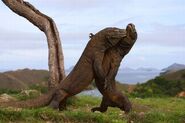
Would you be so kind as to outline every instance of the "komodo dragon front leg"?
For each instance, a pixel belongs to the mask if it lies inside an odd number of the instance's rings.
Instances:
[[[102,81],[105,81],[105,73],[103,69],[102,65],[104,54],[104,52],[96,52],[98,53],[94,53],[96,54],[95,57],[93,65],[94,71],[99,79]]]
[[[106,75],[106,79],[105,83],[104,88],[107,89],[111,90],[112,86],[111,87],[111,82],[115,81],[115,78],[119,69],[120,64],[122,60],[122,58],[118,58],[113,60],[115,62],[111,62],[110,67],[111,67],[109,72],[108,73],[107,77]]]

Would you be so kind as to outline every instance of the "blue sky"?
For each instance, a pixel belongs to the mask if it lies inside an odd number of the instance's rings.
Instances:
[[[185,0],[154,0],[152,1],[146,0],[83,0],[27,0],[42,12],[53,18],[58,26],[63,47],[65,60],[65,67],[68,68],[71,66],[75,65],[86,45],[88,41],[88,34],[91,32],[95,33],[100,30],[106,27],[114,27],[125,28],[128,23],[134,23],[138,32],[138,39],[135,45],[132,49],[130,53],[126,56],[121,65],[121,67],[129,67],[133,68],[144,67],[152,67],[160,69],[172,64],[177,63],[185,64],[185,21]],[[0,69],[15,69],[28,67],[31,68],[47,69],[48,65],[47,61],[48,57],[47,44],[45,36],[43,33],[25,19],[13,13],[0,1],[0,18],[1,16],[0,25]]]

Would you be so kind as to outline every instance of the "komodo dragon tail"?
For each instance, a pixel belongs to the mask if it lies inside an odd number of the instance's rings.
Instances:
[[[52,99],[55,92],[55,90],[52,90],[48,92],[48,93],[38,97],[38,98],[26,100],[24,101],[16,101],[6,102],[2,102],[0,103],[0,107],[9,107],[24,108],[32,108],[44,106],[48,105]]]

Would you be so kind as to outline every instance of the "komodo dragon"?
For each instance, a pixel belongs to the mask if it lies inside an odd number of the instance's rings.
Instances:
[[[128,35],[114,47],[109,49],[105,52],[105,54],[103,62],[103,68],[105,72],[107,82],[103,82],[99,79],[96,76],[95,81],[96,85],[98,89],[101,93],[103,95],[102,100],[100,107],[96,107],[92,109],[93,113],[95,111],[105,112],[107,110],[108,106],[117,107],[126,112],[129,112],[131,109],[131,104],[127,97],[120,92],[122,91],[117,90],[116,86],[115,77],[118,71],[118,69],[122,60],[124,57],[130,50],[134,44],[137,38],[137,33],[134,25],[133,24],[129,24],[126,29],[126,31]],[[91,36],[92,38],[92,33]]]
[[[72,96],[80,92],[86,88],[92,81],[95,78],[94,71],[98,77],[101,81],[104,81],[105,77],[104,72],[102,68],[102,63],[104,55],[104,53],[107,49],[116,45],[119,41],[125,37],[126,37],[126,33],[125,30],[117,28],[105,28],[99,32],[94,35],[92,39],[91,38],[87,45],[79,60],[73,69],[70,73],[65,79],[61,81],[58,87],[54,88],[46,94],[39,97],[38,98],[25,101],[13,102],[4,103],[0,103],[0,106],[23,107],[22,108],[26,107],[30,108],[34,107],[38,107],[48,105],[50,102],[50,107],[54,108],[58,108],[60,102],[68,97]]]

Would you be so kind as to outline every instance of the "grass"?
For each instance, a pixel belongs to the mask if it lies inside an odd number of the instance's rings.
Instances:
[[[0,89],[0,94],[1,94],[5,93],[14,97],[18,99],[19,100],[24,100],[36,98],[38,95],[42,93],[43,94],[47,92],[48,90],[49,89],[45,86],[40,85],[36,84],[34,84],[30,86],[29,85],[28,90],[34,90],[34,92],[29,92],[29,95],[27,95],[23,93],[20,92],[22,92],[21,90],[7,89]]]
[[[54,110],[47,107],[34,109],[30,109],[8,108],[1,108],[0,111],[0,123],[7,122],[36,122],[40,123],[48,121],[50,122],[79,123],[128,123],[126,122],[135,123],[185,123],[185,99],[177,98],[147,98],[143,99],[139,98],[131,98],[132,101],[134,105],[133,107],[133,111],[131,112],[127,115],[125,114],[117,108],[109,108],[107,112],[105,113],[101,113],[97,112],[93,113],[90,110],[91,108],[99,105],[101,100],[101,98],[81,95],[74,98],[71,98],[68,102],[67,110],[61,112],[61,111]]]
[[[138,123],[185,123],[185,99],[179,98],[147,98],[143,99],[132,99],[132,102],[136,105],[133,112],[131,113],[129,117],[134,121]],[[139,108],[140,107],[142,108]]]

